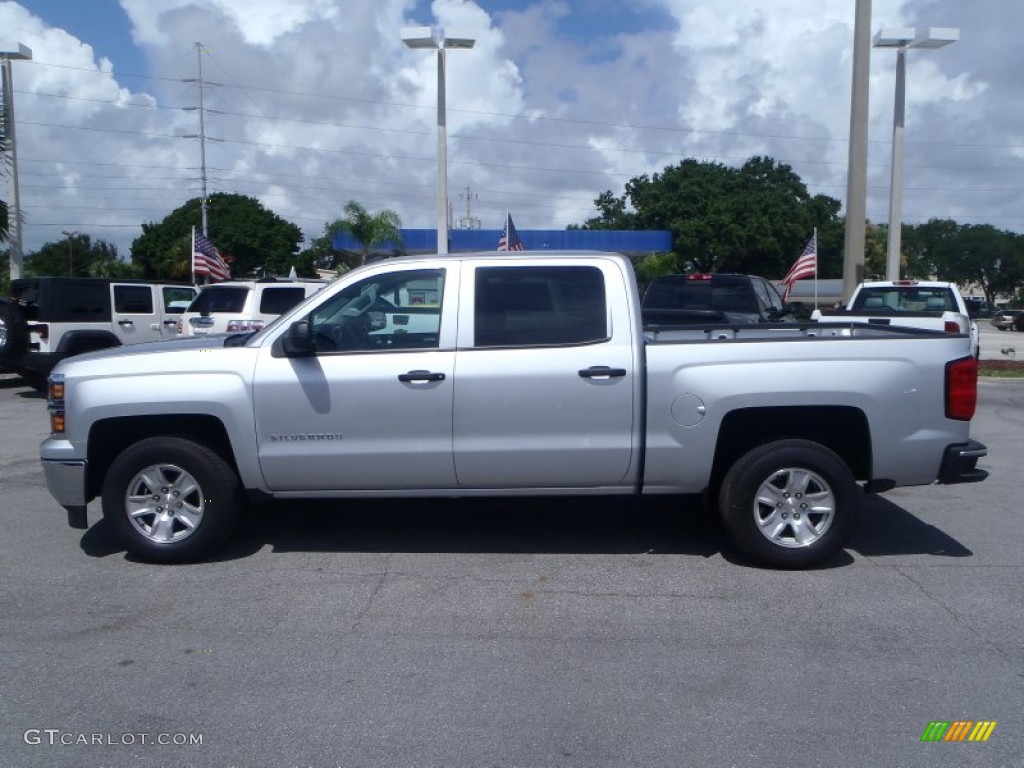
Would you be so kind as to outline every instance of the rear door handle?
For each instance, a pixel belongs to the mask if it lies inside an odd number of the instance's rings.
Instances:
[[[130,325],[134,325],[133,321],[129,319],[123,319],[118,321],[118,324],[124,326]]]
[[[171,319],[169,320],[164,320],[162,324],[166,326],[177,325],[178,321],[176,320]]]
[[[443,381],[446,377],[444,373],[438,372],[432,372],[424,370],[415,370],[407,373],[398,375],[399,382],[426,382]]]
[[[614,368],[606,366],[593,366],[578,371],[579,376],[583,378],[612,378],[623,377],[627,375],[627,371],[623,368]]]

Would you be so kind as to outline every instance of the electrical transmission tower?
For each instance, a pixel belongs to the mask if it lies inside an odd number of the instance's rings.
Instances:
[[[208,205],[209,201],[207,168],[206,159],[206,141],[221,141],[206,135],[205,128],[205,116],[207,112],[218,114],[217,110],[206,109],[204,101],[204,91],[206,87],[215,87],[221,84],[204,80],[202,68],[202,53],[210,53],[209,49],[204,48],[202,43],[196,42],[194,46],[197,52],[198,70],[198,79],[186,79],[181,82],[188,83],[197,83],[199,92],[199,102],[198,106],[183,107],[184,111],[198,111],[199,117],[199,134],[186,134],[182,138],[198,138],[200,146],[201,198],[201,227],[203,236],[208,237]]]

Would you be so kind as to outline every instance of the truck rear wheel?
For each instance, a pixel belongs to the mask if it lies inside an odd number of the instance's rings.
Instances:
[[[222,543],[234,527],[240,505],[240,484],[234,471],[226,461],[208,447],[184,438],[172,437],[155,437],[142,440],[128,447],[113,462],[104,481],[102,499],[104,517],[114,525],[128,552],[147,561],[173,563],[193,560]]]
[[[760,564],[779,568],[806,568],[822,563],[837,553],[852,532],[860,503],[860,494],[853,475],[844,461],[823,445],[808,440],[788,439],[761,445],[742,456],[726,473],[720,493],[719,508],[725,524],[737,546],[748,556]]]

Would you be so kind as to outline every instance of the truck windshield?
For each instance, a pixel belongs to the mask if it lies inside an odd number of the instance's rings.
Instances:
[[[859,310],[880,312],[932,312],[957,311],[957,305],[952,290],[946,287],[890,286],[864,286],[850,308],[855,311]]]
[[[717,276],[710,280],[691,280],[675,275],[656,279],[650,286],[643,299],[643,308],[653,310],[713,310],[725,312],[759,312],[755,296],[747,280],[733,280]]]
[[[247,286],[215,286],[201,289],[198,295],[192,302],[187,311],[202,313],[227,312],[239,312],[243,310],[249,290]]]

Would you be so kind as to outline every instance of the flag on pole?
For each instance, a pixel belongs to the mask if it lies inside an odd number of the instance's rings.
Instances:
[[[505,227],[499,240],[497,250],[500,251],[521,251],[525,250],[524,246],[512,221],[510,214],[507,213]]]
[[[810,277],[817,278],[817,253],[816,230],[801,254],[781,282],[785,287],[785,292],[782,300],[787,302],[794,283],[798,280]]]
[[[230,279],[230,269],[215,246],[202,233],[194,233],[192,268],[193,273],[197,275],[207,275],[213,282]]]

